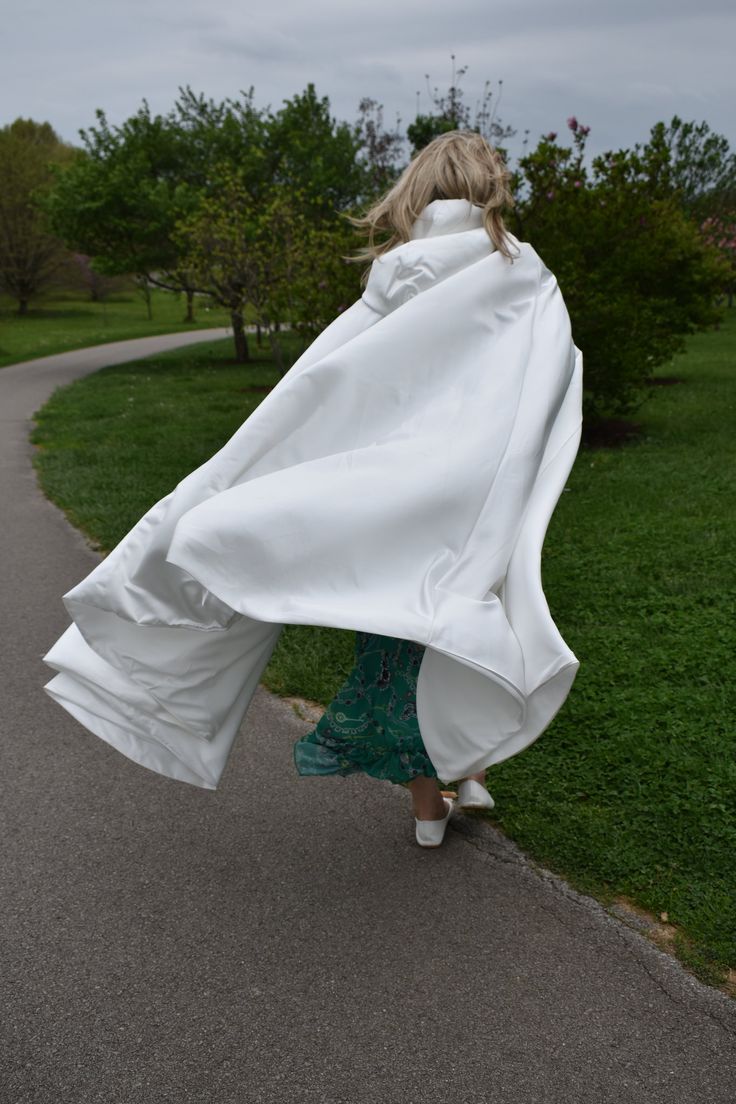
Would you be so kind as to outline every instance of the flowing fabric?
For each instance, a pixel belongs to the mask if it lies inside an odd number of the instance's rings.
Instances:
[[[411,238],[374,261],[364,294],[323,332],[220,451],[157,503],[89,576],[63,597],[73,622],[44,659],[58,672],[45,689],[90,730],[145,767],[206,788],[216,788],[253,694],[285,623],[339,627],[415,641],[425,647],[417,682],[417,718],[427,752],[442,782],[456,780],[517,753],[540,735],[564,702],[580,665],[551,618],[541,583],[541,550],[546,530],[580,444],[583,365],[557,281],[531,246],[511,236],[514,262],[495,250],[482,225],[482,211],[463,199],[431,202],[414,225]]]

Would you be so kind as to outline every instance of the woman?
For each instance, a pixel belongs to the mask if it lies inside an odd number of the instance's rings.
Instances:
[[[295,745],[296,768],[305,775],[361,770],[410,785],[419,845],[439,846],[453,807],[437,784],[461,779],[460,804],[491,807],[483,783],[486,767],[520,751],[540,735],[565,700],[579,665],[552,622],[541,587],[540,560],[543,537],[580,443],[582,362],[556,280],[528,243],[519,242],[503,226],[500,210],[511,201],[506,167],[481,135],[459,131],[439,136],[414,158],[396,185],[357,224],[369,233],[364,259],[372,260],[362,297],[326,329],[221,450],[152,508],[106,559],[63,599],[74,622],[45,658],[58,673],[46,690],[87,727],[133,760],[170,777],[208,788],[217,787],[241,721],[284,624],[301,623],[356,629],[356,667],[317,727]]]

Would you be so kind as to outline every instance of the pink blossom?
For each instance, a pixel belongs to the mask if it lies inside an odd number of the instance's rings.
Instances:
[[[547,198],[551,201],[554,197],[554,191],[551,191],[547,192]]]
[[[557,136],[557,132],[550,132],[544,137],[549,141],[553,141],[555,140]]]
[[[574,115],[567,119],[567,125],[572,131],[576,131],[578,128],[578,121]]]
[[[579,133],[584,136],[586,136],[590,131],[590,126],[580,126],[579,129]]]
[[[581,187],[582,182],[580,180],[576,180],[575,182],[574,180],[574,187],[578,188]]]

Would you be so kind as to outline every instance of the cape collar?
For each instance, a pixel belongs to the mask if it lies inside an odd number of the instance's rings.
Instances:
[[[436,200],[426,206],[413,226],[411,239],[397,245],[377,257],[371,266],[362,299],[367,305],[380,314],[388,314],[432,286],[442,283],[471,265],[490,256],[496,248],[483,227],[483,209],[465,200]]]
[[[470,203],[468,199],[438,199],[429,203],[413,224],[411,232],[411,240],[427,237],[431,237],[477,229],[483,226],[483,209]]]

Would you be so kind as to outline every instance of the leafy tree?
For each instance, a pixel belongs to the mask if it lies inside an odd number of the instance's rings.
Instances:
[[[595,158],[590,172],[583,161],[588,130],[573,117],[567,120],[573,139],[572,148],[560,145],[554,132],[542,137],[536,149],[520,160],[517,177],[522,176],[526,194],[514,210],[519,237],[528,237],[557,276],[570,312],[575,340],[585,354],[584,405],[588,420],[629,412],[641,402],[653,370],[683,347],[683,335],[715,323],[721,315],[715,299],[726,277],[723,260],[684,211],[677,189],[641,169],[643,162],[654,166],[655,150],[620,151]]]
[[[619,181],[629,187],[636,184],[645,188],[652,198],[674,197],[683,212],[699,225],[706,241],[718,248],[731,270],[723,289],[733,302],[735,257],[733,244],[736,219],[736,153],[731,152],[727,138],[711,131],[707,123],[685,122],[675,115],[669,124],[658,122],[651,128],[649,141],[644,145],[637,143],[631,151],[610,152],[602,155],[594,163],[599,169],[614,168]]]
[[[216,193],[202,197],[198,208],[179,224],[177,235],[182,253],[201,290],[230,311],[234,334],[236,359],[246,363],[250,357],[244,321],[247,307],[260,329],[268,334],[275,359],[282,375],[288,367],[280,338],[282,323],[287,322],[308,341],[327,325],[345,305],[360,293],[354,271],[338,257],[340,248],[353,247],[352,232],[339,224],[343,237],[338,240],[336,223],[314,224],[308,217],[304,195],[276,185],[268,196],[255,200],[242,174],[221,165],[218,170],[219,187]]]
[[[252,196],[241,176],[224,165],[217,168],[218,189],[207,196],[201,193],[197,207],[176,225],[175,238],[184,261],[200,289],[229,311],[233,328],[236,360],[244,363],[250,360],[244,317],[246,305],[254,299],[259,274],[256,253],[258,238],[258,211]]]
[[[57,173],[56,185],[44,205],[53,228],[73,249],[92,257],[95,270],[106,275],[133,273],[144,293],[150,283],[172,290],[185,292],[187,300],[187,320],[192,320],[193,285],[185,269],[180,265],[172,235],[175,224],[193,205],[196,198],[187,180],[188,150],[180,132],[170,117],[152,116],[146,101],[136,114],[117,127],[110,126],[102,109],[96,112],[98,125],[80,132],[84,143],[83,155],[63,171]]]
[[[304,349],[322,330],[361,295],[360,270],[355,264],[347,263],[345,258],[363,244],[352,227],[343,219],[321,225],[303,224],[298,244],[298,264],[294,267],[293,282],[290,293],[288,317],[292,328],[301,336]]]
[[[214,101],[183,87],[173,110],[167,116],[152,115],[145,100],[138,112],[118,127],[110,126],[103,111],[97,110],[97,126],[81,132],[85,153],[67,172],[60,174],[46,208],[53,226],[75,250],[92,257],[95,270],[105,274],[133,273],[143,292],[151,284],[186,293],[190,321],[197,280],[181,260],[178,228],[194,210],[218,209],[217,196],[235,170],[248,203],[268,204],[273,187],[299,195],[304,214],[315,223],[335,223],[337,212],[352,204],[365,191],[367,172],[356,156],[360,143],[356,129],[330,117],[328,98],[319,99],[312,84],[304,93],[286,101],[276,114],[254,107],[252,88],[238,100]],[[244,356],[247,344],[242,326],[238,331],[238,356]],[[213,200],[209,207],[200,207],[203,198]],[[232,305],[233,316],[237,325],[238,307]]]
[[[198,193],[208,194],[219,187],[217,173],[213,172],[213,167],[225,164],[238,171],[246,183],[250,194],[256,199],[267,192],[271,184],[270,166],[266,162],[265,147],[269,112],[255,107],[253,87],[242,93],[240,100],[227,99],[219,103],[200,94],[195,94],[189,85],[179,88],[179,96],[169,117],[170,123],[176,128],[182,147],[182,161],[179,168],[179,179],[184,180]]]
[[[39,202],[40,198],[53,184],[52,166],[70,163],[74,157],[74,149],[62,142],[50,125],[20,118],[0,130],[0,286],[17,301],[19,315],[27,315],[30,301],[54,280],[67,258],[63,243],[51,232]]]
[[[638,142],[631,152],[621,163],[620,170],[646,180],[650,193],[654,196],[675,194],[684,211],[698,218],[721,215],[734,209],[736,196],[736,153],[731,152],[728,141],[724,136],[713,133],[707,123],[685,122],[675,115],[669,124],[659,121],[651,128],[649,141],[642,147]]]
[[[279,111],[257,114],[252,106],[252,91],[241,106],[231,103],[227,109],[186,92],[177,107],[179,121],[190,137],[210,128],[224,130],[216,147],[223,159],[209,162],[207,179],[199,181],[199,201],[193,212],[179,220],[175,239],[199,286],[230,311],[238,361],[247,361],[249,353],[244,321],[246,309],[268,336],[282,372],[286,366],[279,335],[281,323],[287,322],[305,338],[318,332],[336,315],[355,284],[353,298],[360,294],[354,272],[339,256],[357,244],[340,216],[370,191],[370,170],[360,156],[360,128],[336,121],[330,114],[328,98],[319,98],[311,83],[303,93],[285,101]],[[334,269],[327,278],[319,273],[326,268]]]
[[[283,107],[267,119],[265,143],[266,178],[274,184],[294,193],[299,192],[305,213],[312,221],[334,220],[336,212],[347,210],[369,191],[368,175],[359,155],[361,144],[359,128],[336,120],[331,116],[328,97],[318,98],[314,85],[310,82],[304,92],[284,101]]]

